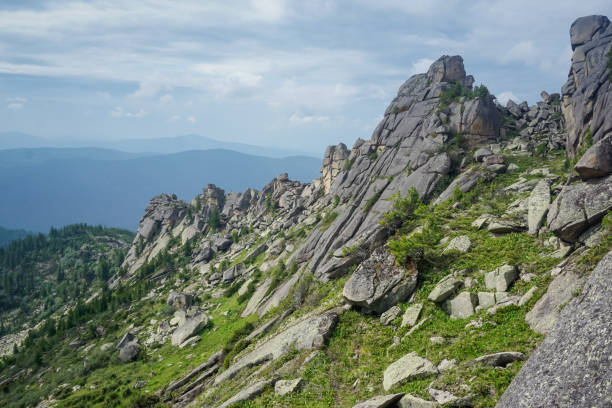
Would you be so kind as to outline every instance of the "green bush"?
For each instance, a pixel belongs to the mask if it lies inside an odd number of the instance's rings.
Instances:
[[[337,217],[339,215],[337,211],[333,211],[331,212],[327,212],[322,219],[320,226],[320,230],[324,231],[330,226]]]

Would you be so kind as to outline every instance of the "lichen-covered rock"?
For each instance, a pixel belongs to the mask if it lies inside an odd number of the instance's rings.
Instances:
[[[241,402],[250,400],[254,398],[263,393],[266,388],[275,385],[276,379],[272,379],[268,380],[263,380],[256,382],[249,386],[243,389],[220,405],[218,408],[227,408],[237,404]]]
[[[367,312],[382,313],[391,306],[406,299],[413,291],[416,286],[417,274],[414,269],[407,269],[396,265],[395,257],[383,247],[373,251],[370,257],[359,265],[345,284],[343,291],[343,296],[349,303],[359,307]]]
[[[612,174],[612,134],[609,134],[590,147],[581,157],[574,167],[575,169],[583,180],[602,177]]]
[[[120,348],[119,355],[120,360],[125,363],[133,361],[137,358],[140,350],[140,346],[136,340],[131,340],[125,344]]]
[[[291,380],[280,380],[276,382],[275,387],[275,394],[280,396],[295,392],[302,386],[303,382],[303,378],[298,378]]]
[[[474,314],[475,308],[478,304],[478,297],[475,293],[467,292],[462,292],[458,294],[458,295],[451,299],[446,301],[445,305],[444,305],[451,318],[455,319],[460,318],[465,318],[469,317]]]
[[[437,303],[441,302],[445,300],[451,296],[462,285],[462,281],[450,274],[445,277],[437,284],[429,295],[427,300]]]
[[[441,406],[437,402],[427,401],[409,394],[406,394],[398,403],[399,408],[438,408]]]
[[[471,242],[468,236],[464,235],[453,237],[442,253],[452,252],[450,251],[456,251],[464,253],[468,251],[471,245]]]
[[[181,309],[186,309],[192,306],[193,300],[193,295],[186,293],[171,291],[168,297],[167,302],[168,305],[174,307]]]
[[[405,393],[400,393],[394,394],[380,396],[376,396],[366,401],[357,404],[352,407],[355,408],[385,408],[390,407],[403,397]]]
[[[499,401],[497,407],[501,408],[554,407],[602,407],[609,406],[612,393],[612,366],[609,359],[612,354],[612,320],[610,316],[612,305],[612,252],[609,252],[599,263],[589,276],[581,294],[572,299],[562,310],[555,324],[543,342],[530,356]]]
[[[397,305],[392,307],[383,313],[381,314],[380,319],[381,324],[386,325],[388,325],[396,318],[401,314],[401,309]]]
[[[518,277],[518,269],[514,266],[509,265],[505,264],[493,271],[485,274],[485,285],[487,289],[494,289],[500,292],[505,292]]]
[[[547,180],[540,180],[531,193],[529,197],[528,208],[528,230],[529,234],[537,234],[544,221],[550,205],[550,187]]]
[[[575,242],[583,232],[600,221],[612,207],[612,175],[602,178],[589,180],[581,183],[564,186],[561,192],[551,205],[547,218],[548,228],[559,237],[569,242]]]
[[[472,364],[481,364],[494,367],[504,367],[510,363],[517,361],[521,361],[526,359],[526,356],[520,352],[515,352],[508,351],[504,352],[499,352],[497,353],[484,355],[472,360]]]
[[[402,318],[401,327],[409,326],[411,327],[415,325],[419,317],[422,310],[423,306],[422,304],[415,304],[407,307]]]
[[[419,357],[415,351],[404,356],[390,365],[384,372],[383,384],[383,388],[387,391],[396,385],[399,385],[413,379],[425,378],[434,375],[438,373],[436,366],[429,360]]]
[[[194,316],[188,319],[180,326],[173,332],[171,340],[173,346],[179,346],[186,340],[190,337],[195,334],[201,329],[208,323],[208,317],[203,313],[199,313]]]

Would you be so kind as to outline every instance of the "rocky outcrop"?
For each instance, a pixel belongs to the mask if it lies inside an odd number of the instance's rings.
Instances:
[[[382,247],[373,252],[370,257],[359,265],[345,284],[343,292],[344,298],[351,304],[357,306],[366,312],[381,313],[397,303],[406,299],[412,292],[416,286],[417,278],[417,273],[415,269],[407,269],[397,266],[395,256]]]
[[[440,179],[451,171],[452,163],[443,146],[453,137],[454,132],[464,132],[467,147],[488,141],[494,141],[498,134],[501,118],[491,97],[485,97],[453,103],[438,110],[440,93],[446,91],[457,82],[470,89],[474,79],[470,76],[466,76],[461,56],[443,56],[431,66],[427,74],[414,75],[401,86],[397,96],[388,107],[383,118],[369,141],[358,140],[353,147],[341,170],[336,176],[329,189],[329,195],[338,196],[340,201],[349,203],[325,231],[315,230],[300,249],[296,258],[298,262],[309,262],[309,269],[323,280],[331,279],[346,272],[349,267],[364,259],[343,256],[342,249],[362,245],[368,245],[376,237],[379,246],[384,240],[386,233],[379,224],[382,214],[391,209],[393,202],[387,199],[398,192],[405,195],[408,189],[414,187],[422,198],[430,197]],[[326,156],[333,156],[330,148]]]
[[[565,186],[552,204],[548,214],[547,221],[548,228],[559,237],[568,242],[575,242],[583,232],[600,221],[612,207],[612,175],[602,178],[589,180],[585,182]]]
[[[530,356],[499,401],[497,408],[510,407],[515,408],[552,406],[565,407],[600,407],[609,406],[612,393],[612,366],[609,359],[612,354],[612,321],[609,314],[612,309],[612,252],[609,252],[599,263],[588,278],[582,293],[573,298],[562,310],[554,326],[544,341]]]
[[[572,157],[576,155],[587,134],[591,135],[592,141],[596,143],[612,132],[612,84],[609,80],[606,54],[610,49],[612,42],[612,25],[607,17],[594,15],[577,19],[570,28],[570,36],[573,53],[570,71],[567,82],[562,88],[563,100],[562,105],[568,128],[567,153]]]
[[[547,180],[540,180],[532,191],[529,197],[528,206],[528,234],[537,234],[544,221],[550,205],[550,187]]]
[[[337,311],[332,310],[322,314],[306,317],[261,344],[235,362],[226,370],[216,377],[214,383],[219,384],[228,379],[234,377],[237,373],[246,368],[261,364],[267,361],[278,359],[290,351],[291,347],[295,347],[296,350],[301,350],[322,347],[335,325],[339,316]]]
[[[241,402],[250,400],[256,397],[262,393],[266,388],[275,385],[276,379],[272,379],[268,380],[263,380],[256,382],[249,386],[245,388],[219,406],[218,408],[227,408],[235,405]]]
[[[180,346],[183,342],[203,328],[207,324],[209,320],[207,316],[203,313],[197,313],[196,315],[186,320],[184,324],[179,327],[173,332],[171,340],[173,346]]]
[[[326,193],[330,193],[331,186],[338,175],[344,168],[349,166],[351,162],[347,162],[350,153],[346,146],[341,142],[338,146],[328,146],[324,155],[321,170],[321,179]]]

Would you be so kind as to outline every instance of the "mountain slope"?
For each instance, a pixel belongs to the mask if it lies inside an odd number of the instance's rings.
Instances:
[[[261,186],[272,177],[283,172],[288,172],[294,177],[301,180],[311,180],[317,176],[320,164],[318,160],[305,157],[295,157],[276,159],[247,155],[225,150],[210,150],[184,152],[175,154],[106,160],[95,160],[79,158],[69,158],[68,153],[73,154],[78,152],[50,151],[66,158],[39,162],[35,155],[30,165],[11,166],[0,173],[0,187],[6,198],[0,201],[0,225],[23,228],[34,231],[47,231],[50,226],[84,222],[134,229],[148,198],[162,191],[173,191],[181,197],[190,199],[200,191],[204,180],[224,185],[233,190],[241,190],[249,186]],[[109,158],[124,154],[105,150]],[[21,155],[24,151],[12,151]],[[44,153],[49,158],[49,150]],[[12,162],[24,162],[17,159]],[[0,155],[7,153],[0,151]]]
[[[109,281],[98,280],[101,295],[55,314],[27,335],[21,347],[2,361],[0,383],[7,406],[107,407],[378,407],[607,406],[612,390],[609,380],[610,290],[608,267],[612,253],[612,174],[606,169],[608,130],[602,129],[592,145],[584,130],[574,159],[566,156],[567,124],[577,116],[561,113],[561,95],[544,93],[538,105],[508,103],[507,108],[494,104],[485,87],[474,87],[460,57],[441,56],[426,73],[412,76],[401,88],[369,141],[358,140],[350,151],[343,145],[329,147],[324,157],[321,177],[308,184],[279,175],[261,189],[232,194],[210,184],[190,204],[168,193],[151,198],[128,253]],[[579,22],[580,45],[593,41],[609,50],[608,19],[593,15]],[[594,111],[606,106],[607,94],[589,93]],[[563,94],[563,98],[581,98],[582,94]],[[593,378],[592,391],[584,386]],[[606,79],[600,89],[610,89]]]
[[[0,227],[0,248],[8,245],[11,241],[22,238],[29,234],[26,230],[13,230]]]

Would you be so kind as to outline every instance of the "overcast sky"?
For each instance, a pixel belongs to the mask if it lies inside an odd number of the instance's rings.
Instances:
[[[0,131],[19,131],[45,137],[124,138],[174,136],[194,133],[223,140],[301,149],[319,153],[328,145],[343,141],[350,146],[357,137],[368,138],[400,84],[414,73],[425,72],[432,61],[444,54],[463,55],[467,72],[504,102],[508,98],[535,103],[542,89],[557,93],[567,77],[571,55],[568,30],[575,17],[592,14],[612,15],[611,0],[482,1],[437,0],[352,0],[342,1],[312,0],[192,1],[132,0],[52,1],[4,0],[0,1],[0,117]]]

